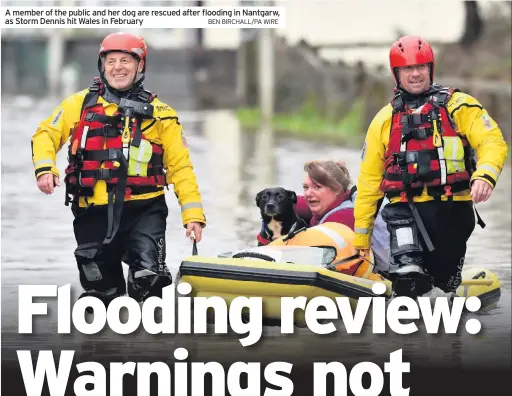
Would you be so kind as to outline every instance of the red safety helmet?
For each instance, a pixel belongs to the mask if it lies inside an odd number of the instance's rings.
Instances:
[[[390,59],[390,67],[397,87],[399,83],[397,74],[395,68],[426,63],[430,65],[430,79],[433,83],[434,71],[434,54],[432,48],[428,42],[421,37],[413,36],[403,36],[391,46],[389,57]]]
[[[137,58],[140,61],[144,61],[144,66],[142,72],[143,74],[146,68],[147,45],[142,37],[130,33],[122,32],[113,33],[105,37],[100,46],[98,64],[99,71],[102,72],[102,59],[108,52],[117,51],[125,52],[130,54]]]

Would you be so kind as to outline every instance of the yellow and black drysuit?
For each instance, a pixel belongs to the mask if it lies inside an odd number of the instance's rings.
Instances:
[[[90,87],[63,100],[50,116],[40,124],[32,139],[32,154],[36,178],[47,173],[60,176],[56,164],[56,155],[69,140],[68,159],[69,163],[66,169],[66,206],[70,201],[74,217],[74,231],[78,246],[75,253],[82,285],[86,292],[115,297],[127,292],[122,269],[122,260],[129,264],[128,294],[140,301],[153,293],[158,294],[162,287],[170,283],[170,274],[165,263],[166,253],[165,234],[168,211],[164,194],[166,185],[172,184],[181,208],[183,225],[193,222],[206,223],[201,197],[184,135],[175,110],[138,85],[123,99],[98,79]]]
[[[361,166],[357,186],[358,193],[355,204],[355,248],[369,249],[374,221],[385,194],[391,202],[383,208],[382,215],[390,233],[390,257],[392,266],[396,269],[395,294],[400,295],[421,294],[436,286],[447,292],[454,292],[460,283],[460,276],[465,257],[467,241],[475,228],[475,218],[470,190],[471,183],[475,180],[482,180],[494,187],[502,170],[507,155],[508,147],[497,124],[475,98],[456,89],[434,85],[422,95],[412,95],[399,89],[391,102],[380,110],[369,126],[361,156]],[[411,286],[411,278],[418,278],[422,281],[414,280],[415,286]],[[479,225],[484,226],[479,217]]]

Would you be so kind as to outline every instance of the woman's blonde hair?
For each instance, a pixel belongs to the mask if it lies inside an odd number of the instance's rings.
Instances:
[[[341,187],[343,192],[347,190],[351,182],[350,174],[344,162],[340,161],[325,160],[325,161],[316,160],[307,162],[304,167],[304,171],[308,174],[309,178],[316,183],[329,187],[335,192],[339,192]]]

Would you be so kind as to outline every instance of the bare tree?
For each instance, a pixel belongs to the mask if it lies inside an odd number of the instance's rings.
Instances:
[[[466,49],[470,49],[473,45],[481,36],[483,31],[484,25],[483,21],[480,15],[478,3],[477,1],[465,1],[464,6],[466,15],[465,20],[464,32],[459,42],[462,47]]]

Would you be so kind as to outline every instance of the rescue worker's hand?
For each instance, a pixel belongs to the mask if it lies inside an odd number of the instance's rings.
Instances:
[[[37,185],[41,192],[42,192],[48,195],[52,194],[54,192],[54,188],[55,186],[59,187],[60,186],[60,182],[59,177],[56,176],[50,173],[46,174],[44,174],[38,177],[37,181]]]
[[[202,228],[201,223],[197,222],[191,222],[186,225],[187,229],[186,234],[186,236],[192,240],[195,239],[198,244],[201,240],[202,232]],[[191,235],[192,231],[194,234],[193,238]]]
[[[476,179],[472,184],[471,189],[471,193],[472,199],[474,203],[484,202],[488,200],[492,193],[493,189],[488,183],[482,180]]]

